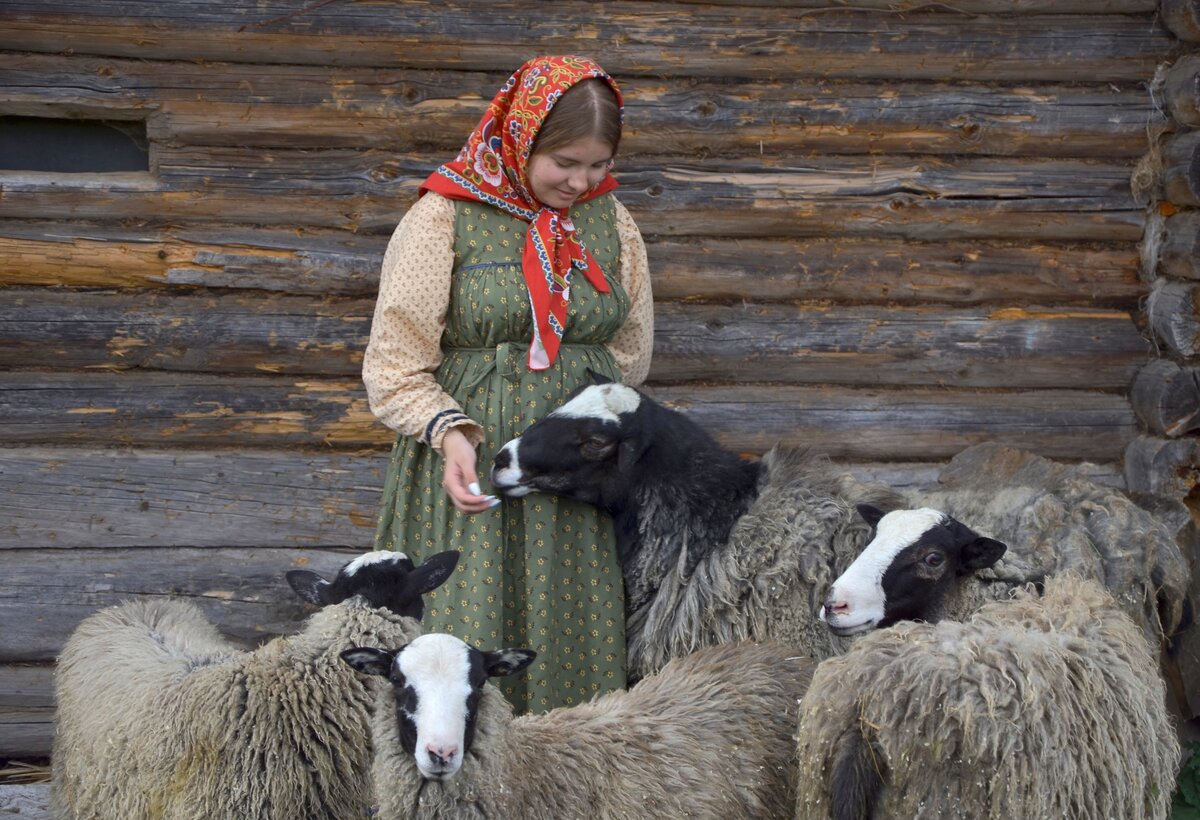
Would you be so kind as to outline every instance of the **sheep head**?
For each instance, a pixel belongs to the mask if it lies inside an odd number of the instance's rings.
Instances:
[[[539,491],[580,500],[611,511],[615,499],[624,497],[628,487],[627,478],[650,445],[639,424],[639,411],[645,399],[638,391],[617,382],[586,386],[575,393],[565,404],[531,426],[522,436],[507,443],[496,455],[491,472],[493,488],[506,495],[516,497]]]
[[[995,564],[1008,548],[1005,544],[978,534],[947,514],[929,508],[898,510],[886,514],[870,505],[858,505],[859,512],[875,529],[875,536],[858,557],[832,585],[821,610],[821,617],[834,633],[846,636],[888,626],[900,620],[933,620],[947,596],[956,592],[965,577]]]
[[[396,704],[397,728],[401,748],[412,756],[421,775],[428,780],[447,780],[461,769],[464,756],[472,746],[483,687],[489,678],[509,675],[524,670],[537,656],[530,649],[504,649],[496,651],[481,651],[448,634],[427,634],[394,651],[368,647],[355,647],[342,652],[340,658],[360,672],[385,677],[391,683]]]
[[[386,608],[400,615],[421,619],[423,612],[422,595],[441,585],[454,571],[460,556],[458,551],[448,551],[432,556],[418,567],[403,553],[391,551],[375,551],[360,556],[345,564],[331,583],[311,570],[291,570],[286,577],[293,590],[306,602],[321,606],[337,604],[355,595],[362,595],[371,606]]]

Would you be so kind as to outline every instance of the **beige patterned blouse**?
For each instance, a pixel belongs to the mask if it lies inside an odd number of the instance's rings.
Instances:
[[[362,370],[372,412],[388,427],[404,435],[419,436],[433,417],[446,410],[461,411],[461,407],[438,385],[433,374],[442,361],[441,340],[450,299],[455,219],[455,205],[450,199],[428,192],[406,213],[393,234],[385,254],[371,332]],[[616,201],[617,226],[621,249],[619,280],[630,297],[629,315],[609,346],[626,384],[640,385],[648,375],[653,341],[653,304],[645,247],[639,231],[625,207]],[[458,426],[475,445],[484,439],[481,426],[465,418],[438,431],[430,444],[439,451],[446,430]]]

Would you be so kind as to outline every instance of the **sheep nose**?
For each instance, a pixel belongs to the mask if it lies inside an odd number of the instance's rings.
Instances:
[[[507,447],[499,451],[494,458],[493,463],[493,469],[495,470],[507,468],[511,461],[511,454]]]
[[[457,752],[457,746],[438,746],[432,743],[427,745],[427,752],[431,760],[435,765],[443,767],[448,766]]]
[[[844,615],[849,613],[850,609],[849,603],[831,597],[826,599],[823,606],[824,610],[827,615]]]

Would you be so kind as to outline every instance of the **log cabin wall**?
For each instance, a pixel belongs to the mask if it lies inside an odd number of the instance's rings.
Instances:
[[[146,137],[149,168],[137,172],[0,169],[0,755],[46,755],[51,737],[51,663],[71,629],[86,613],[134,595],[192,596],[227,631],[251,641],[284,629],[302,614],[279,580],[295,564],[327,571],[370,544],[389,433],[370,416],[358,376],[385,242],[426,174],[456,151],[507,73],[537,52],[595,55],[621,82],[628,102],[618,192],[646,234],[656,296],[656,351],[649,388],[741,450],[758,453],[778,441],[809,444],[895,483],[926,484],[943,461],[970,444],[995,439],[1056,458],[1097,462],[1097,475],[1120,482],[1122,454],[1139,433],[1129,386],[1152,355],[1140,309],[1139,247],[1149,217],[1130,187],[1131,173],[1167,119],[1148,89],[1157,68],[1186,49],[1162,21],[1157,0],[858,0],[841,8],[827,0],[671,2],[417,2],[161,0],[4,0],[0,5],[0,118],[115,122]]]

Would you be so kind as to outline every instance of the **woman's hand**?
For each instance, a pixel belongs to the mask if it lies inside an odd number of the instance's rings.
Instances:
[[[463,433],[453,428],[445,433],[442,442],[442,452],[444,459],[444,474],[442,484],[454,505],[460,510],[467,513],[479,513],[501,502],[493,496],[480,494],[476,469],[477,459],[475,449]]]

